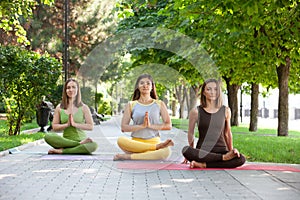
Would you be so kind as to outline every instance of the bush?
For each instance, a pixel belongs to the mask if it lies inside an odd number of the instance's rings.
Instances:
[[[0,113],[5,113],[6,112],[5,109],[5,103],[4,102],[0,102]]]
[[[22,122],[32,119],[32,116],[35,116],[36,107],[41,101],[43,97],[48,95],[56,87],[56,83],[60,75],[62,66],[60,62],[53,58],[47,55],[41,55],[32,51],[28,51],[22,48],[13,46],[0,46],[0,64],[1,68],[0,79],[0,90],[4,99],[7,113],[7,121],[9,126],[8,135],[16,135],[20,133],[20,127]]]
[[[98,114],[99,113],[107,115],[111,115],[112,114],[112,110],[109,102],[105,101],[102,101],[99,106],[98,110]]]

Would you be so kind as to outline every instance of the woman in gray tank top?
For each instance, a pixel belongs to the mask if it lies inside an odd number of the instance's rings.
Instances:
[[[128,104],[125,109],[121,124],[122,132],[131,132],[131,138],[125,137],[126,136],[119,137],[117,142],[119,147],[126,153],[122,154],[117,154],[114,156],[114,160],[159,160],[168,158],[171,152],[169,147],[174,145],[173,141],[169,139],[163,142],[160,141],[160,137],[159,130],[170,130],[172,125],[166,106],[162,101],[158,100],[155,85],[151,76],[147,74],[143,74],[136,80],[135,89],[132,100]],[[131,124],[131,119],[134,123]],[[159,121],[161,117],[162,122]]]
[[[231,128],[230,125],[231,112],[229,107],[222,106],[222,98],[220,84],[216,79],[210,79],[205,81],[201,89],[201,105],[191,111],[189,115],[189,121],[188,140],[189,146],[185,146],[182,151],[184,158],[185,156],[184,164],[190,163],[190,168],[234,168],[243,165],[246,160],[245,158],[237,149],[233,148]],[[195,149],[194,147],[194,129],[197,122],[198,126],[199,138]]]

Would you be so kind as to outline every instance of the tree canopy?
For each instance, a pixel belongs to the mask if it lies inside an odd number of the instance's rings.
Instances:
[[[17,37],[17,41],[22,44],[28,45],[31,43],[30,42],[27,37],[26,30],[25,31],[24,25],[28,20],[29,18],[33,16],[33,10],[35,9],[37,5],[42,4],[50,5],[55,1],[53,0],[38,0],[40,1],[32,0],[1,0],[0,3],[0,29],[2,29],[9,34],[13,34]]]

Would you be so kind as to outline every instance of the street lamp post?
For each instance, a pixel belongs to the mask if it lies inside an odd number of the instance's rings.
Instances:
[[[68,74],[69,62],[69,31],[68,27],[69,11],[69,0],[64,0],[64,44],[63,42],[64,46],[63,62],[65,77],[65,82],[68,78]]]
[[[241,85],[240,90],[240,115],[241,121],[242,123],[243,113],[243,105],[242,100],[243,90]]]

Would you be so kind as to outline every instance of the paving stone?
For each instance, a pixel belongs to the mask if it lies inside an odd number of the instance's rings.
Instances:
[[[116,143],[118,136],[123,135],[120,130],[120,121],[121,117],[117,116],[111,120],[103,123],[92,131],[88,132],[89,136],[95,140],[99,145],[98,149],[95,153],[97,159],[87,160],[48,160],[42,159],[47,153],[49,147],[45,142],[41,141],[36,145],[32,145],[27,148],[12,154],[0,157],[0,200],[33,200],[37,199],[50,200],[56,200],[65,199],[78,200],[82,199],[86,200],[109,200],[113,199],[122,200],[159,200],[163,199],[167,200],[188,199],[227,199],[234,200],[238,199],[265,200],[300,199],[300,172],[241,170],[200,170],[196,171],[190,170],[135,170],[117,169],[118,162],[112,161],[113,154],[121,152]],[[186,134],[176,129],[162,133],[162,139],[171,138],[174,140],[176,145],[172,148],[172,159],[181,160],[181,148],[186,145]],[[295,166],[300,168],[300,165],[292,165]]]

